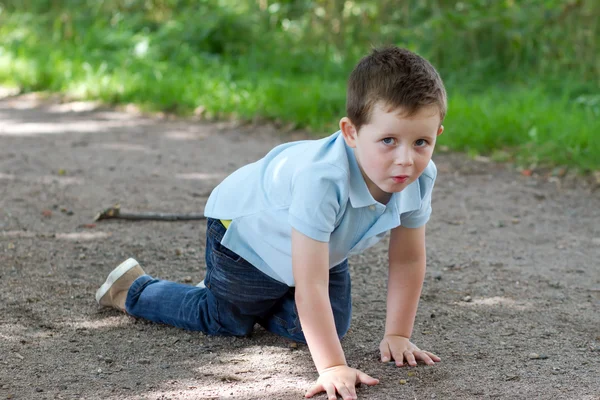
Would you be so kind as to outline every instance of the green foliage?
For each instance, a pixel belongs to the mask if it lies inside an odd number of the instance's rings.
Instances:
[[[470,1],[444,0],[367,1],[359,0],[135,0],[0,0],[0,82],[11,83],[25,91],[40,90],[64,91],[85,98],[98,98],[111,103],[134,102],[152,110],[165,110],[186,115],[201,107],[206,118],[266,118],[309,128],[320,134],[331,132],[344,112],[345,80],[354,63],[373,46],[392,43],[409,48],[428,58],[441,72],[449,92],[449,112],[441,142],[450,148],[477,153],[491,153],[494,158],[536,165],[559,163],[587,170],[600,169],[600,139],[591,133],[600,129],[600,53],[596,45],[600,36],[600,2],[589,0],[476,0]]]
[[[506,150],[513,149],[514,159],[523,165],[548,167],[553,164],[574,165],[584,170],[597,170],[600,165],[600,140],[594,132],[600,127],[598,121],[599,111],[588,107],[583,107],[567,98],[553,98],[541,90],[513,89],[509,91],[493,88],[484,94],[459,94],[452,99],[452,110],[444,124],[450,127],[451,133],[440,136],[440,144],[453,148],[478,153],[492,153],[495,159],[505,161],[509,159]]]

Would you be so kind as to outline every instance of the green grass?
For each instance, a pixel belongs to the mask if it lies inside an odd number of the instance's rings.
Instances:
[[[341,61],[324,57],[322,52],[310,52],[310,46],[282,56],[282,47],[261,43],[242,52],[233,51],[216,54],[198,49],[184,41],[174,44],[164,30],[148,31],[134,29],[135,21],[116,27],[101,21],[85,27],[85,33],[64,41],[64,28],[56,28],[46,16],[14,13],[0,22],[0,83],[15,85],[25,91],[45,90],[66,93],[82,99],[99,99],[112,104],[135,103],[147,110],[159,110],[189,115],[201,106],[206,119],[234,118],[248,120],[259,117],[309,129],[317,135],[327,134],[336,129],[345,107],[345,82],[354,60]],[[593,85],[563,82],[558,86],[554,80],[537,77],[525,83],[502,84],[506,80],[486,77],[485,73],[460,75],[444,74],[449,96],[449,110],[440,144],[454,150],[491,155],[529,167],[563,165],[585,171],[600,170],[600,135],[591,133],[600,131],[600,95]]]
[[[450,111],[445,122],[448,134],[442,135],[439,143],[453,149],[484,154],[501,155],[506,153],[514,155],[508,158],[528,167],[573,166],[583,171],[600,170],[600,138],[595,132],[600,128],[600,120],[597,106],[583,104],[584,97],[572,101],[569,96],[558,97],[547,93],[540,87],[507,90],[491,87],[488,92],[468,95],[458,92],[450,100]]]

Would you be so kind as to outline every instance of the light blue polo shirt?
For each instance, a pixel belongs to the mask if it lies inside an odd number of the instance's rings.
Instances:
[[[329,243],[329,263],[330,269],[345,260],[348,256],[364,251],[382,239],[389,230],[401,225],[411,228],[422,226],[428,221],[431,213],[431,195],[437,171],[432,160],[420,177],[401,192],[393,194],[387,206],[377,202],[369,192],[356,160],[353,149],[347,146],[342,135],[340,131],[323,139],[292,142],[277,146],[264,157],[235,171],[212,191],[205,208],[205,215],[210,218],[232,220],[222,240],[223,245],[241,256],[267,275],[290,286],[294,286],[291,252],[291,236],[292,228],[315,240]]]

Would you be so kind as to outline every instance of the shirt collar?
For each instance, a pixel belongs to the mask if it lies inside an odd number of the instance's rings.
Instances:
[[[399,214],[402,214],[410,211],[414,211],[420,209],[421,205],[421,194],[419,178],[415,180],[415,181],[408,185],[405,189],[398,193],[394,193],[390,202],[394,201]]]
[[[346,150],[349,163],[350,180],[349,197],[351,205],[355,208],[370,206],[378,203],[372,196],[368,188],[356,159],[353,148],[348,147],[342,137]],[[400,192],[393,194],[388,204],[394,204],[399,214],[420,209],[421,202],[421,193],[419,179],[417,179]]]
[[[365,207],[370,205],[377,204],[377,202],[372,196],[363,177],[362,173],[355,157],[354,150],[347,145],[343,139],[346,150],[349,163],[350,182],[349,193],[350,204],[355,208]]]

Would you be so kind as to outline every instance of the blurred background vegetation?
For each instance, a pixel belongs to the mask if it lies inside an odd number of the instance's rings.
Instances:
[[[394,44],[411,49],[429,59],[444,77],[449,96],[449,110],[440,144],[447,148],[514,162],[528,168],[568,166],[583,172],[600,170],[600,1],[596,0],[393,0],[61,0],[0,0],[0,83],[17,86],[23,91],[45,90],[63,92],[80,98],[99,99],[111,103],[135,103],[146,109],[184,114],[200,113],[207,119],[270,119],[287,128],[307,128],[319,135],[331,134],[344,114],[346,77],[359,58],[375,46]]]

